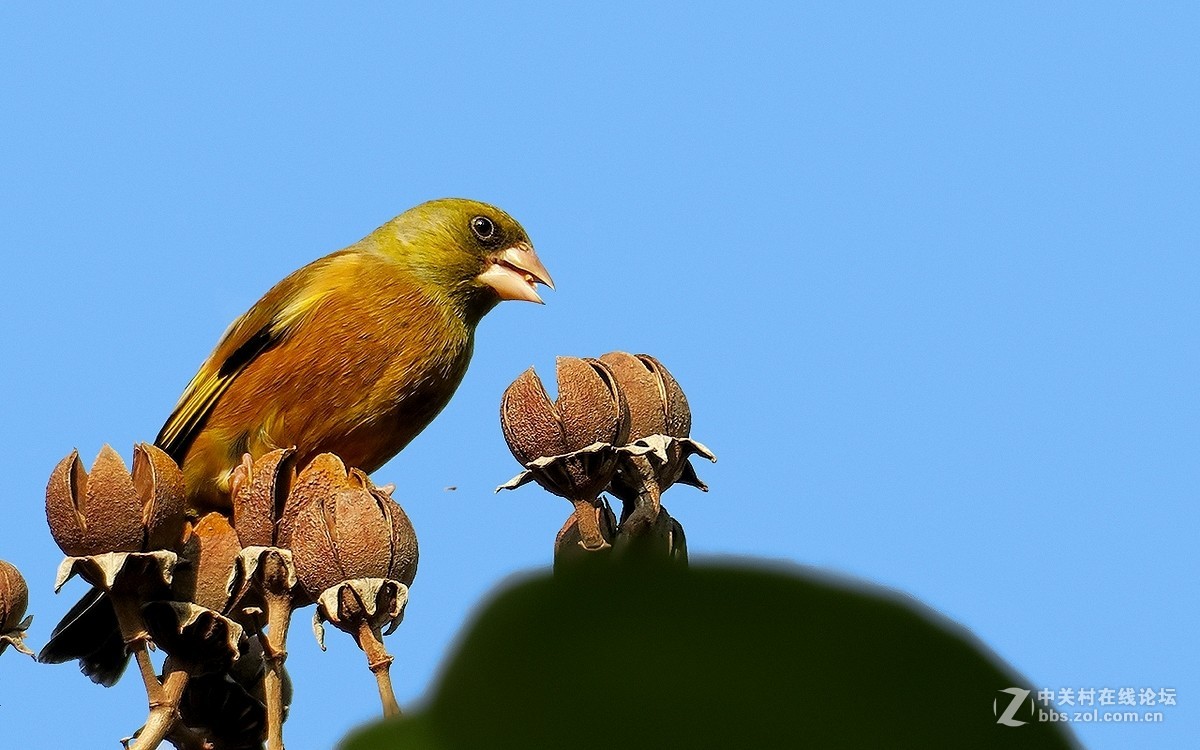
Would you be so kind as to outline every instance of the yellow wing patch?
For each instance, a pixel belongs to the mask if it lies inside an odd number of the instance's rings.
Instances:
[[[209,412],[232,378],[228,377],[223,378],[206,366],[201,369],[188,385],[175,409],[157,436],[155,443],[177,461],[181,462],[197,426]]]

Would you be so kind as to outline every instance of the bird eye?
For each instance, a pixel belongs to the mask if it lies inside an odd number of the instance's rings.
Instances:
[[[470,223],[471,229],[478,239],[485,241],[492,239],[496,233],[496,228],[492,220],[483,216],[475,216]]]

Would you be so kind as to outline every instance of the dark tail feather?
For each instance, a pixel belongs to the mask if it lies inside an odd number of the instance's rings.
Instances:
[[[38,661],[44,663],[61,663],[73,660],[79,660],[81,671],[97,684],[109,687],[117,682],[125,670],[128,660],[115,611],[108,597],[101,590],[93,588],[68,612],[54,629],[49,640],[38,655]]]
[[[266,710],[262,702],[226,674],[209,674],[190,679],[179,707],[184,724],[202,733],[213,747],[225,750],[261,750],[266,733]]]
[[[257,637],[250,637],[246,653],[236,662],[230,673],[204,675],[190,679],[181,701],[180,710],[183,723],[204,735],[214,750],[261,750],[266,734],[265,682],[265,665],[263,653]],[[291,682],[284,670],[282,687],[285,716],[291,701]]]

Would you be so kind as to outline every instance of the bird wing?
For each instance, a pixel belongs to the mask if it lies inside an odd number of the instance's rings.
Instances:
[[[213,352],[190,382],[154,442],[177,462],[182,462],[187,450],[230,383],[260,355],[284,340],[298,328],[323,299],[335,290],[355,265],[358,255],[348,250],[335,253],[300,269],[281,281],[247,312],[232,323]]]

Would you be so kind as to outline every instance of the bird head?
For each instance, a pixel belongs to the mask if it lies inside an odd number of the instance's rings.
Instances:
[[[376,232],[382,250],[422,281],[433,294],[446,297],[461,305],[465,313],[477,320],[502,300],[522,300],[542,304],[536,285],[543,284],[553,289],[553,283],[521,225],[503,210],[485,203],[464,199],[448,198],[424,203],[401,214]]]

